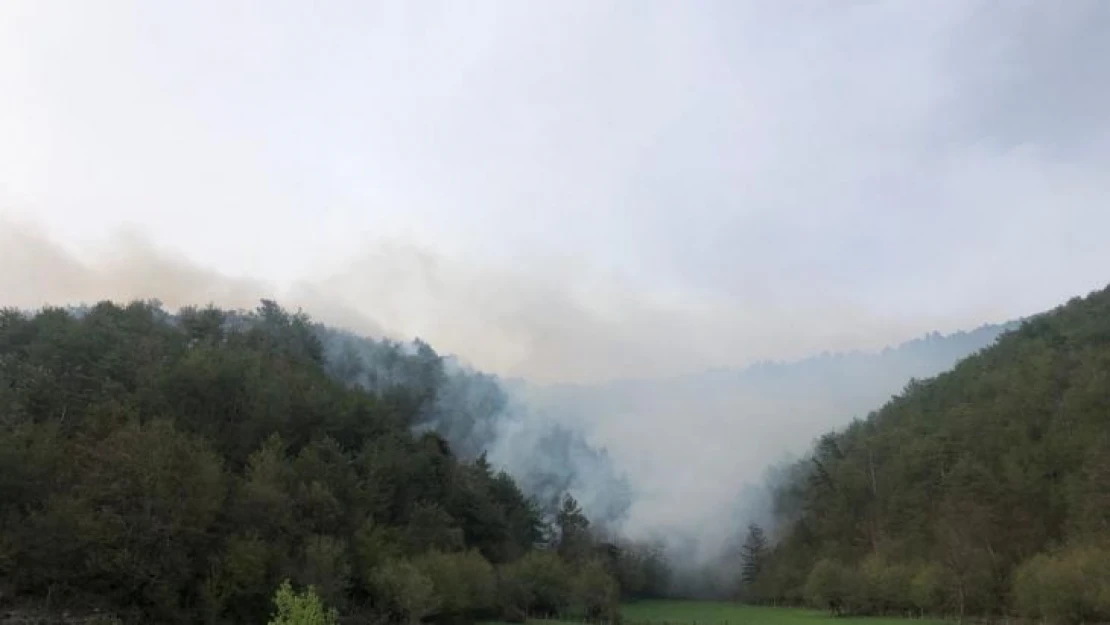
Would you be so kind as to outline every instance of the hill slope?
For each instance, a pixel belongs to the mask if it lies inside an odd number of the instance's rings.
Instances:
[[[413,621],[425,616],[463,618],[538,610],[578,610],[597,619],[614,609],[617,590],[607,562],[593,556],[588,522],[572,499],[563,499],[550,540],[540,511],[508,474],[493,470],[483,456],[461,460],[439,433],[414,434],[432,406],[442,390],[438,357],[429,349],[390,352],[394,371],[411,370],[414,375],[369,391],[338,377],[325,366],[325,346],[311,321],[266,302],[254,313],[188,309],[171,316],[156,305],[103,303],[81,311],[46,309],[33,315],[0,310],[0,607],[38,605],[80,610],[97,607],[126,615],[131,622],[184,623],[266,623],[272,593],[282,578],[315,586],[327,603],[348,612],[394,621]],[[537,595],[536,579],[563,589]]]
[[[1110,552],[1100,551],[1110,537],[1110,290],[1105,290],[1030,319],[989,348],[960,362],[954,369],[931,380],[911,383],[903,393],[863,420],[820,438],[809,457],[795,465],[776,495],[776,516],[785,529],[748,595],[765,599],[800,600],[855,612],[878,613],[911,609],[950,614],[996,614],[1015,611],[1059,621],[1110,617]]]

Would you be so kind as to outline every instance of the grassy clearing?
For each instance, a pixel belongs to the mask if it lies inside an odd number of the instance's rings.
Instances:
[[[672,601],[646,601],[622,605],[622,615],[627,625],[869,625],[944,625],[945,621],[871,617],[833,618],[825,612],[801,609],[747,606],[724,602]],[[535,625],[582,625],[582,622],[533,620]]]
[[[906,625],[910,623],[918,625],[940,625],[943,621],[915,620],[871,617],[845,618],[834,619],[824,612],[801,609],[746,606],[724,602],[666,601],[649,601],[622,605],[622,615],[627,623],[638,625],[642,623],[684,625],[818,625]]]

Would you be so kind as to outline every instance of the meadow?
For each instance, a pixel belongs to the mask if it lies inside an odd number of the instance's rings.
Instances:
[[[833,618],[826,612],[805,609],[749,606],[726,602],[678,601],[644,601],[624,604],[621,609],[625,625],[875,625],[941,625],[945,621],[922,619],[908,619],[885,617],[855,617]],[[554,625],[558,621],[531,621]]]

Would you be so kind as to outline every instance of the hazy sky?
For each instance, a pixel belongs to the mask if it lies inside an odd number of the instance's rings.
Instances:
[[[0,217],[0,292],[12,303],[154,295],[174,305],[207,298],[246,304],[257,294],[279,294],[323,318],[369,330],[420,335],[489,369],[551,381],[671,373],[839,348],[880,346],[935,329],[947,331],[1036,312],[1110,280],[1110,1],[687,1],[161,2],[8,0],[0,4]]]

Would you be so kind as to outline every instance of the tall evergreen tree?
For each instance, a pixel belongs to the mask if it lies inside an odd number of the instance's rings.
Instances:
[[[746,587],[751,587],[758,581],[767,549],[767,541],[763,529],[758,525],[753,523],[748,526],[748,532],[745,540],[741,548],[742,570],[742,582]]]
[[[556,527],[558,531],[557,544],[557,549],[560,555],[569,560],[574,561],[582,558],[586,555],[590,545],[589,530],[589,522],[583,513],[576,499],[569,494],[564,494],[561,507],[556,517]]]

